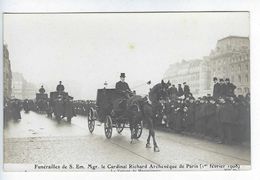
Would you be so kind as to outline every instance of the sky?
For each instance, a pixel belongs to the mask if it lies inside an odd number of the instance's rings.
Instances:
[[[65,88],[74,99],[95,99],[97,90],[104,87],[104,82],[108,81],[108,88],[113,88],[119,79],[120,73],[126,73],[126,80],[131,88],[136,90],[138,94],[146,94],[149,88],[148,86],[139,86],[150,80],[155,84],[161,80],[169,65],[184,60],[201,59],[205,56],[209,55],[210,51],[216,47],[217,40],[230,35],[243,36],[250,36],[249,14],[245,12],[235,13],[220,13],[91,13],[69,14],[4,14],[4,41],[8,46],[12,71],[22,73],[27,81],[29,81],[39,86],[42,84],[48,89],[55,90],[58,81],[62,80]]]

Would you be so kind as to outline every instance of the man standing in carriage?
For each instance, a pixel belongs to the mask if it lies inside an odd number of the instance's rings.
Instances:
[[[124,93],[125,97],[128,98],[129,98],[132,93],[132,92],[129,87],[128,85],[129,84],[125,82],[125,73],[121,73],[120,77],[120,81],[116,83],[116,89],[123,93]]]
[[[43,84],[39,90],[40,93],[43,94],[45,93],[45,88],[44,90]]]
[[[56,91],[60,92],[64,92],[64,88],[65,89],[63,85],[62,86],[62,81],[59,81],[59,83],[56,88]]]

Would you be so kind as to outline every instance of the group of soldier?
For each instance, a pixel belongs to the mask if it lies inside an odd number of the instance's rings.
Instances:
[[[164,101],[160,101],[156,117],[157,125],[163,125],[172,129],[178,133],[184,133],[200,137],[211,139],[219,143],[239,143],[249,141],[250,137],[250,96],[249,92],[246,96],[240,95],[236,96],[234,92],[236,86],[230,82],[228,78],[224,80],[215,78],[213,78],[214,83],[213,96],[209,94],[207,96],[199,97],[195,99],[190,91],[189,86],[184,82],[184,90],[182,90],[180,83],[177,90],[173,84],[168,90],[169,97]]]

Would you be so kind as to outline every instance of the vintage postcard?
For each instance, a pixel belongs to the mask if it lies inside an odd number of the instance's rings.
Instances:
[[[202,171],[251,170],[250,102],[250,12],[165,12],[107,13],[103,12],[87,13],[3,13],[3,103],[4,124],[3,131],[4,171],[96,171],[100,172],[183,171]]]

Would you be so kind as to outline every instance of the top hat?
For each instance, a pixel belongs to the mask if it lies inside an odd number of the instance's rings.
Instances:
[[[230,81],[229,78],[226,78],[225,81]]]
[[[125,78],[125,76],[126,78],[125,73],[121,73],[120,76],[121,77]]]

